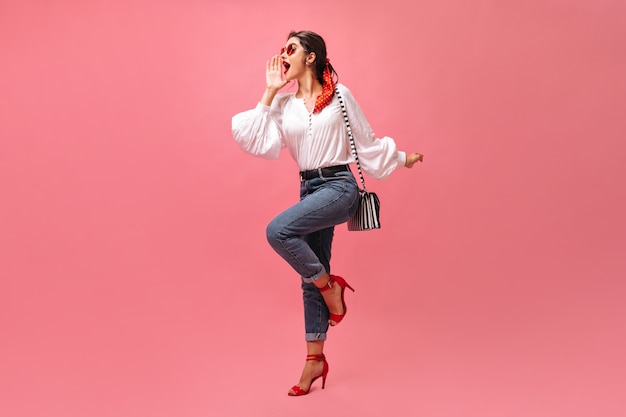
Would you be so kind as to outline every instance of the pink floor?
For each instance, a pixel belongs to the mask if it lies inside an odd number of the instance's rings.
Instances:
[[[307,416],[328,415],[381,416],[621,416],[624,411],[625,350],[623,292],[596,289],[573,275],[571,285],[555,285],[551,274],[532,277],[513,273],[501,277],[469,275],[455,281],[447,274],[436,275],[428,262],[411,276],[382,276],[378,281],[371,275],[351,277],[357,292],[348,294],[349,312],[344,322],[330,332],[326,352],[331,367],[325,391],[317,381],[308,397],[290,398],[285,391],[297,381],[304,357],[297,284],[282,278],[262,286],[233,270],[209,276],[186,274],[159,278],[117,277],[49,284],[12,283],[9,303],[3,301],[2,388],[2,416]]]
[[[143,0],[117,1],[0,1],[0,373],[0,417],[285,417],[289,416],[492,417],[622,417],[626,415],[626,141],[626,2],[605,0],[477,1],[456,0],[375,2],[320,0],[316,2]],[[382,200],[382,230],[354,234],[339,225],[333,247],[332,272],[345,277],[357,291],[346,295],[349,311],[345,321],[330,331],[326,349],[330,370],[325,391],[317,381],[308,397],[290,398],[285,392],[297,382],[305,357],[299,278],[271,250],[264,239],[265,224],[297,197],[297,170],[285,151],[278,162],[252,158],[237,147],[230,134],[231,115],[255,106],[263,90],[265,61],[281,48],[290,29],[315,29],[326,37],[333,66],[361,104],[377,134],[393,136],[402,150],[425,153],[424,164],[392,174],[388,181],[367,181]]]

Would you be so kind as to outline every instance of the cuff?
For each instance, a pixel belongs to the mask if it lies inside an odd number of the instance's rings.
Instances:
[[[407,152],[399,151],[397,153],[397,160],[401,167],[405,167],[406,162],[407,158],[406,153]]]
[[[263,104],[260,101],[256,106],[256,110],[262,112],[262,113],[266,113],[270,111],[271,107]]]

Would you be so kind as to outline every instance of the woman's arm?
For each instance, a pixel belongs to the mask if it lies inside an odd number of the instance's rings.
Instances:
[[[280,111],[272,111],[271,106],[278,92],[287,82],[282,79],[281,68],[281,61],[279,56],[273,56],[266,64],[266,88],[259,102],[255,108],[235,115],[232,119],[232,136],[243,150],[253,155],[268,159],[277,159],[283,146],[280,128]]]
[[[355,141],[360,162],[363,169],[368,175],[378,179],[384,179],[396,169],[403,166],[410,168],[418,161],[422,160],[423,156],[417,153],[407,154],[397,149],[395,141],[389,137],[377,138],[358,103],[354,98],[348,88],[340,84],[341,93],[344,98],[346,109]]]

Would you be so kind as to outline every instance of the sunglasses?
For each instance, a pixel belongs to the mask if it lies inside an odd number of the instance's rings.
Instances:
[[[296,51],[297,47],[296,48],[296,44],[291,43],[293,44],[289,44],[286,48],[281,48],[280,54],[282,55],[282,54],[286,52],[288,56],[289,56],[293,55]]]

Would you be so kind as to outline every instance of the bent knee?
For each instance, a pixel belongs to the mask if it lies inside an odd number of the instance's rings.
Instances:
[[[266,230],[266,237],[268,241],[271,245],[275,245],[276,243],[283,242],[291,238],[298,236],[298,234],[289,228],[284,222],[278,221],[274,219],[267,225]]]
[[[268,242],[272,245],[281,240],[282,232],[282,227],[274,221],[272,221],[267,225],[266,230],[266,237]]]

